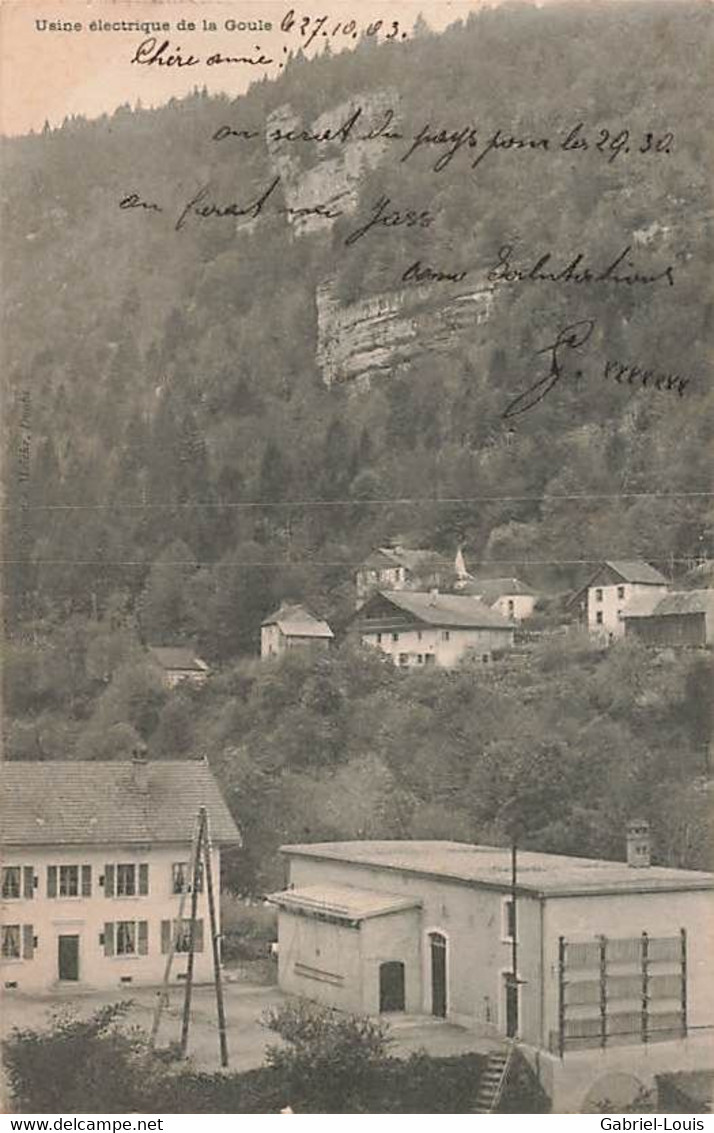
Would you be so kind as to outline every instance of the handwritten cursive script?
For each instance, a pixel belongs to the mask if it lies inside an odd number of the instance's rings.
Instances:
[[[528,388],[511,400],[502,414],[502,419],[509,419],[520,415],[532,409],[550,393],[565,376],[579,380],[585,376],[581,366],[566,373],[565,365],[569,353],[574,353],[576,365],[583,348],[591,338],[596,325],[594,319],[583,319],[569,325],[558,331],[554,341],[536,352],[537,356],[546,355],[548,362],[547,372]],[[676,374],[666,373],[607,359],[601,372],[606,380],[614,380],[621,384],[664,392],[677,392],[681,398],[691,380]]]

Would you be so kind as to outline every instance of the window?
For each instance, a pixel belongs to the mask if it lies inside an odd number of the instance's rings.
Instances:
[[[377,633],[376,637],[377,643],[377,644],[381,644],[382,642],[382,633]]]
[[[47,896],[51,898],[60,897],[64,898],[91,895],[91,865],[78,865],[52,865],[47,867]],[[30,880],[28,875],[27,882],[28,886]]]
[[[136,892],[136,868],[134,864],[118,864],[116,868],[116,890],[117,896],[134,896]]]
[[[450,640],[450,631],[446,630],[442,630],[441,636],[442,640],[446,642]]]
[[[507,608],[508,606],[508,616],[513,618],[515,610],[515,604],[513,599],[508,599]]]
[[[184,891],[189,892],[191,887],[191,868],[189,862],[179,862],[173,863],[172,870],[172,893],[179,894]],[[197,883],[196,887],[198,892],[201,892],[203,887],[203,863],[199,861],[198,866]]]
[[[435,665],[435,656],[432,654],[424,654],[424,661],[426,665]]]
[[[1,890],[3,899],[13,899],[21,897],[21,866],[11,866],[2,868],[2,886]]]
[[[133,921],[119,921],[116,925],[116,951],[117,955],[132,955],[136,954],[136,923]]]
[[[489,663],[490,659],[490,655],[487,653],[482,655],[482,663],[487,664]]]
[[[21,955],[20,946],[20,925],[3,925],[2,930],[1,954],[2,959],[20,959]]]
[[[423,654],[419,653],[418,655],[417,653],[417,664],[423,664],[424,658]]]
[[[191,922],[190,917],[172,921],[168,920],[162,921],[162,953],[166,954],[171,950],[172,939],[176,953],[186,953],[190,952],[191,936]],[[194,952],[203,952],[203,920],[199,917],[195,923]]]
[[[512,941],[514,937],[514,932],[516,929],[516,916],[513,899],[505,899],[502,906],[502,935],[504,940]]]
[[[597,611],[596,614],[596,624],[601,625],[603,624],[603,615],[602,611]]]
[[[100,945],[103,945],[105,956],[131,956],[148,954],[148,922],[144,920],[137,921],[122,921],[105,923],[104,929],[99,938]]]
[[[405,653],[399,653],[399,665],[402,667],[407,667],[409,663],[409,655]]]
[[[144,896],[149,894],[149,867],[147,863],[141,863],[137,866],[133,863],[120,863],[116,865],[110,863],[105,865],[104,874],[99,880],[100,885],[104,885],[104,893],[106,897],[122,896]]]
[[[418,641],[422,641],[422,632],[423,631],[419,630],[417,632],[417,639]]]
[[[617,586],[617,597],[621,600],[625,598],[625,586]]]
[[[59,885],[58,892],[60,897],[74,897],[79,895],[79,867],[75,865],[63,865],[59,867]]]
[[[399,634],[397,633],[392,633],[392,641],[394,642],[398,642],[399,640]]]
[[[603,590],[600,588],[596,588],[595,593],[595,599],[598,603],[603,601]]]

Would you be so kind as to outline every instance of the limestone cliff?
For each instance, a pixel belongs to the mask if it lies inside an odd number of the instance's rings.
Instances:
[[[350,304],[341,304],[336,295],[333,281],[327,280],[317,290],[318,334],[317,358],[326,385],[355,381],[368,386],[374,377],[394,372],[424,353],[444,353],[456,347],[466,329],[476,329],[488,319],[495,291],[487,287],[475,289],[462,285],[446,290],[443,283],[405,288],[375,295]]]

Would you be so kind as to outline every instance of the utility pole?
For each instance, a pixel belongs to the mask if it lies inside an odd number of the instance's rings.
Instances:
[[[211,850],[207,813],[205,807],[201,807],[201,822],[204,835],[203,842],[205,870],[204,869],[207,890],[213,960],[221,1062],[222,1067],[227,1067],[229,1062],[228,1053],[226,1027],[220,964],[220,936],[216,910],[212,871]]]
[[[205,835],[205,823],[206,819],[205,808],[200,808],[199,813],[199,819],[192,873],[191,900],[191,914],[189,940],[189,946],[180,1048],[182,1057],[186,1057],[188,1045],[193,977],[196,927],[197,917],[198,893],[201,859]]]
[[[182,887],[176,923],[172,927],[170,935],[170,943],[164,973],[161,990],[158,994],[157,1003],[153,1018],[150,1039],[150,1047],[155,1046],[163,1010],[169,1003],[169,981],[177,944],[182,928],[185,905],[190,883],[187,877]],[[195,850],[200,819],[195,826],[192,841],[191,861],[195,861]]]

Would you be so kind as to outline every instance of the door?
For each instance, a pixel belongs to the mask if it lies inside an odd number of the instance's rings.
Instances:
[[[505,983],[506,1027],[506,1036],[509,1038],[514,1038],[518,1036],[519,1020],[519,986],[517,981],[515,981],[510,973],[504,977]]]
[[[381,963],[379,973],[380,1013],[404,1011],[405,1007],[405,968],[404,963],[397,961],[391,961]]]
[[[58,940],[58,972],[60,980],[75,981],[79,980],[79,935],[59,935]]]
[[[430,933],[432,997],[432,1015],[440,1017],[446,1017],[447,1013],[446,953],[447,947],[447,940],[441,933]]]

